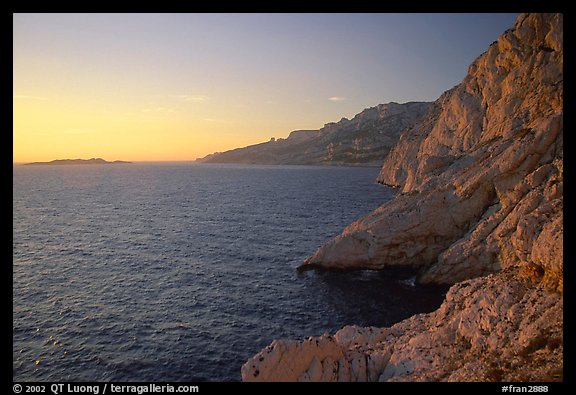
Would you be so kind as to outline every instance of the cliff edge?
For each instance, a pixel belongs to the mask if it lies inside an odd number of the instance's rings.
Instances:
[[[210,155],[197,159],[198,162],[209,163],[285,164],[298,165],[370,165],[381,166],[383,160],[391,149],[397,142],[401,132],[406,128],[415,124],[420,117],[425,114],[431,104],[427,102],[410,102],[401,104],[392,102],[365,109],[350,119],[343,118],[338,122],[332,122],[327,124],[319,130],[299,130],[291,132],[287,139],[272,139],[267,142]]]
[[[563,327],[563,20],[562,14],[521,14],[513,28],[507,31],[472,63],[462,83],[442,95],[416,124],[404,131],[384,161],[378,182],[399,188],[399,194],[394,199],[351,225],[307,259],[301,268],[352,269],[365,268],[383,270],[392,267],[409,268],[417,272],[419,283],[453,284],[443,304],[436,312],[412,317],[389,328],[345,327],[333,336],[327,335],[301,342],[278,340],[242,366],[242,380],[403,381],[546,381],[562,379]]]

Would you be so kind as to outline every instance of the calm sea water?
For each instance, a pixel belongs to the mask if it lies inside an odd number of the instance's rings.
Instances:
[[[375,183],[377,168],[282,166],[201,165],[177,164],[84,165],[56,166],[14,166],[13,172],[13,380],[60,381],[240,381],[240,367],[247,359],[276,338],[301,338],[335,331],[347,324],[388,326],[415,313],[431,311],[441,303],[443,289],[411,287],[406,281],[368,270],[348,273],[297,273],[295,268],[321,245],[352,222],[392,197],[392,191]]]

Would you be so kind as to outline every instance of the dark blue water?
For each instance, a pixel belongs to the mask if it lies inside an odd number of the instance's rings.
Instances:
[[[442,302],[440,290],[411,287],[382,273],[363,271],[348,273],[296,273],[296,267],[322,244],[352,222],[392,197],[392,191],[375,183],[377,168],[163,164],[133,164],[125,165],[17,166],[13,167],[13,380],[89,381],[220,381],[239,380],[241,364],[276,338],[300,338],[335,331],[347,324],[388,326],[417,312],[432,311]]]

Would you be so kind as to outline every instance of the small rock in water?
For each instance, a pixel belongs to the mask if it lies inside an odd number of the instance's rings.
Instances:
[[[413,276],[403,280],[399,280],[400,283],[409,287],[415,287],[416,283],[416,276]]]

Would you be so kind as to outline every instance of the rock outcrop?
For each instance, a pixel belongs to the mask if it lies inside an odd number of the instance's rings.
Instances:
[[[366,109],[350,120],[344,118],[336,123],[329,123],[319,130],[302,130],[294,131],[285,139],[272,139],[267,142],[233,150],[209,155],[196,161],[207,163],[287,164],[326,165],[374,165],[381,166],[383,160],[391,149],[397,142],[401,132],[415,123],[430,108],[430,103],[422,102],[412,102],[401,104],[391,102]]]
[[[471,65],[463,82],[441,96],[415,125],[404,131],[384,162],[378,181],[399,188],[398,196],[370,214],[352,224],[305,261],[301,268],[352,269],[364,268],[384,270],[394,267],[410,268],[418,272],[419,283],[453,284],[439,310],[426,315],[418,315],[385,329],[346,327],[332,337],[328,335],[302,342],[276,341],[242,367],[243,380],[410,381],[497,381],[562,380],[563,328],[563,19],[561,14],[521,14],[513,28],[503,34]]]
[[[416,315],[388,328],[346,326],[333,336],[327,334],[302,341],[277,340],[242,365],[243,381],[557,381],[562,380],[563,338],[562,295],[549,289],[540,275],[534,273],[528,268],[511,267],[500,273],[461,282],[451,287],[442,306],[433,313]]]
[[[544,267],[549,275],[560,281],[562,269],[563,145],[563,83],[562,15],[521,15],[514,28],[505,33],[469,67],[469,72],[462,83],[439,98],[426,118],[404,133],[385,160],[377,181],[401,188],[401,193],[393,200],[346,228],[342,234],[320,248],[302,267],[383,269],[389,266],[412,267],[420,272],[420,282],[451,283],[497,271],[519,262],[535,264]]]

